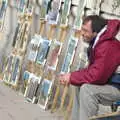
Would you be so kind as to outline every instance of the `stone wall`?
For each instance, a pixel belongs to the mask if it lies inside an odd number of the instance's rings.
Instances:
[[[86,0],[85,15],[97,14],[104,17],[104,18],[111,19],[119,19],[120,21],[120,0]],[[4,32],[4,36],[0,42],[1,42],[0,47],[0,53],[7,50],[7,54],[8,54],[11,48],[11,44],[12,40],[15,30],[17,23],[17,11],[13,2],[15,0],[9,0],[9,4],[7,9],[5,22],[4,27],[5,25]],[[34,7],[33,17],[31,33],[32,36],[35,33],[39,32],[39,19],[40,11],[39,6],[41,5],[36,4],[35,0],[31,0],[32,3],[35,8]],[[74,23],[75,18],[77,15],[77,9],[79,2],[79,0],[72,0],[72,5],[70,11],[69,19],[69,23],[70,25]],[[41,0],[39,0],[39,2],[37,3],[41,4]],[[63,1],[64,3],[64,0]],[[117,3],[119,4],[116,4]]]

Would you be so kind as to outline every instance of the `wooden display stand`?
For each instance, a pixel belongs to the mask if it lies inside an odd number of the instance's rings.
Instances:
[[[60,92],[60,84],[58,79],[57,81],[58,77],[56,75],[55,84],[57,86],[55,94],[52,105],[51,110],[51,112],[55,112],[57,109],[56,110],[57,102]],[[60,26],[61,31],[60,34],[59,38],[60,42],[62,42],[63,43],[66,37],[67,33],[68,26]],[[60,108],[62,109],[62,107],[63,107],[66,94],[66,92],[68,88],[66,86],[62,97]],[[60,68],[59,64],[58,62],[58,66],[56,72],[57,70],[57,73],[61,72],[58,70],[60,69],[59,66]]]
[[[36,62],[36,60],[34,61],[28,61],[27,68],[27,72],[28,70],[31,74],[32,73],[37,76],[41,77],[41,79],[40,84],[39,82],[37,86],[39,86],[43,80],[43,78],[47,77],[46,78],[46,79],[51,80],[52,80],[51,75],[53,73],[49,72],[49,74],[45,73],[47,72],[47,68],[45,67],[47,59],[47,58],[44,59],[46,59],[43,64],[41,63]],[[48,33],[44,32],[46,31],[45,27],[46,29],[45,25],[46,27],[46,22],[45,20],[41,20],[40,23],[40,30],[39,37],[40,35],[43,40],[44,38],[48,40],[46,41],[48,41],[52,42],[54,33],[55,31],[56,25],[53,25],[53,24],[49,26],[49,28]],[[38,96],[36,96],[37,92],[37,90],[39,88],[36,88],[36,93],[35,91],[34,96],[32,101],[34,104],[37,98],[39,101]],[[39,48],[42,48],[42,44],[41,42],[39,47],[38,45],[37,51],[39,51],[38,47]],[[49,49],[48,49],[47,53],[48,52],[49,55]],[[26,89],[25,93],[27,91]],[[49,56],[47,55],[46,57]]]
[[[19,33],[17,35],[15,44],[11,53],[11,55],[12,55],[14,56],[12,66],[12,72],[9,74],[11,74],[10,79],[9,81],[4,80],[4,82],[7,82],[10,86],[11,84],[12,88],[18,89],[20,80],[21,71],[23,63],[23,62],[25,55],[28,42],[28,38],[31,22],[31,16],[30,16],[26,14],[23,15],[25,16],[20,17],[20,25],[21,25]],[[17,74],[16,77],[15,82],[14,79],[13,81],[11,77],[12,75],[14,70],[16,69],[14,65],[14,59],[17,57],[19,59],[18,68],[20,70],[16,70],[19,71],[15,74]],[[6,73],[7,69],[4,71],[4,75]]]

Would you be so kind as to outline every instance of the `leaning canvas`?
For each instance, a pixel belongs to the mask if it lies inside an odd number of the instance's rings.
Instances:
[[[50,97],[52,85],[53,83],[54,82],[47,79],[44,79],[41,84],[40,87],[40,93],[38,101],[39,106],[43,109],[45,109],[43,110],[47,109],[47,105]]]
[[[27,71],[25,71],[23,75],[23,93],[24,93],[26,88],[28,84],[28,81],[30,78],[31,73]]]
[[[43,38],[43,39],[38,49],[37,58],[36,59],[36,63],[44,65],[46,61],[46,60],[49,50],[51,42],[50,40],[46,39]]]
[[[13,67],[13,61],[14,57],[15,56],[11,55],[8,57],[8,61],[4,72],[3,79],[5,82],[9,83],[10,81],[12,71]]]
[[[22,61],[21,60],[23,59],[19,56],[15,56],[14,58],[13,65],[13,69],[11,75],[10,83],[13,85],[17,85],[17,83],[19,79],[21,67],[21,63]]]
[[[36,35],[32,37],[30,44],[30,49],[28,55],[28,60],[36,62],[35,61],[37,56],[38,50],[38,48],[42,39],[41,40],[41,36],[37,35]]]
[[[46,16],[46,20],[47,20],[49,24],[57,24],[59,19],[59,15],[61,4],[61,0],[50,0],[48,4],[48,7]]]
[[[47,61],[47,66],[52,67],[50,68],[56,69],[56,68],[58,61],[58,57],[61,51],[62,45],[62,43],[58,41],[54,40],[52,44],[51,43],[51,47]]]
[[[69,12],[70,12],[71,0],[65,0],[64,3],[64,4],[61,15],[61,21],[60,19],[61,24],[66,26],[67,25]]]
[[[79,4],[77,10],[77,15],[75,19],[74,26],[75,29],[81,29],[82,21],[82,17],[84,14],[84,12],[83,12],[86,4],[86,0],[79,0]]]
[[[49,4],[50,0],[42,0],[42,4],[40,10],[40,19],[45,19],[48,7],[48,2]]]
[[[38,86],[39,82],[40,84],[41,78],[42,77],[39,77],[31,73],[31,74],[29,78],[27,86],[25,91],[24,96],[28,101],[32,102],[33,99],[36,92],[36,90]]]
[[[73,37],[70,37],[69,43],[67,49],[66,55],[64,59],[64,62],[61,69],[61,73],[64,73],[69,72],[70,68],[71,63],[72,65],[73,56],[74,58],[75,49],[77,45],[78,39],[72,36]]]

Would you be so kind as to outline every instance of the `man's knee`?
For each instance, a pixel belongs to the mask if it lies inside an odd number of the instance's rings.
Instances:
[[[83,97],[81,96],[86,96],[86,97],[91,94],[91,85],[89,84],[83,84],[80,88],[80,96]]]

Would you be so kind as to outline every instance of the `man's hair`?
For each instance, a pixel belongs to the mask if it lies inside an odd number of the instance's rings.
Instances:
[[[93,33],[94,32],[99,33],[102,28],[107,24],[107,20],[99,16],[95,15],[91,15],[86,17],[83,19],[83,24],[87,23],[88,21],[92,21],[91,25]]]

